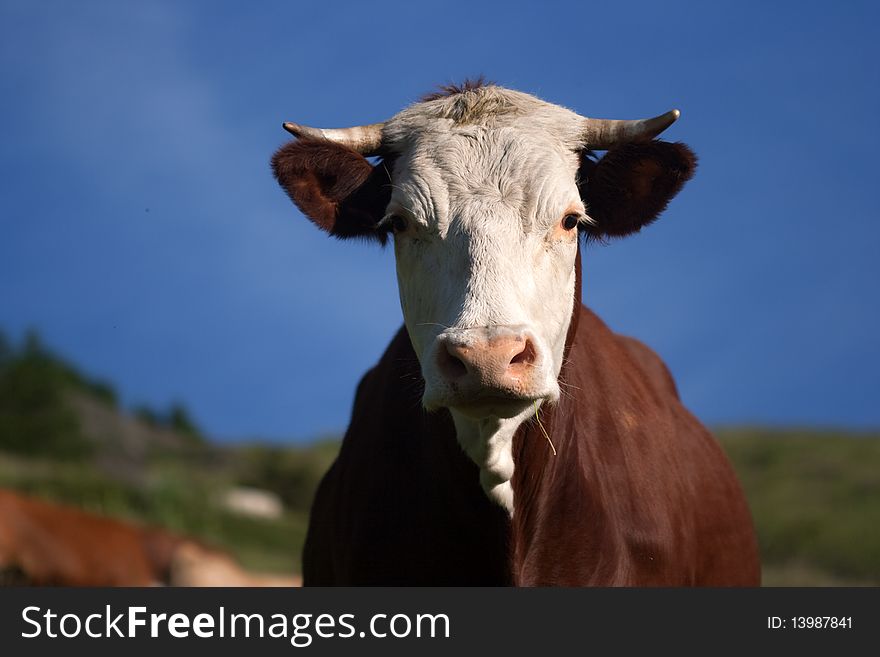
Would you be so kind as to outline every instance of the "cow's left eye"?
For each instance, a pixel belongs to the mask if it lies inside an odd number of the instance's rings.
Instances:
[[[390,225],[392,230],[395,234],[401,233],[405,231],[407,227],[407,222],[404,218],[399,215],[392,215],[389,220]]]
[[[567,214],[563,219],[561,223],[563,228],[567,231],[574,229],[579,223],[579,219],[578,215],[572,214]]]

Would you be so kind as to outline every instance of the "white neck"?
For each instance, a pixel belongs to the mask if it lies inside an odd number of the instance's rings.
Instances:
[[[533,411],[529,408],[519,415],[512,418],[488,418],[481,420],[471,419],[454,410],[451,410],[458,441],[465,452],[480,468],[480,483],[489,498],[506,509],[512,517],[514,511],[511,481],[514,470],[512,451],[513,436],[520,425]]]

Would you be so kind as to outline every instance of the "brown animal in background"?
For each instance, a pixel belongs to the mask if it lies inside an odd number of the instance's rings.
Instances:
[[[159,528],[144,527],[82,511],[72,507],[46,502],[0,488],[0,571],[17,571],[23,584],[65,586],[296,586],[299,579],[250,574],[240,567],[232,557],[218,550],[206,547],[194,540]]]
[[[69,507],[46,502],[6,490],[0,490],[0,568],[17,568],[28,583],[39,585],[76,586],[148,586],[166,582],[171,555],[182,539],[162,530],[143,528]]]
[[[393,236],[404,325],[378,363],[361,381],[340,454],[316,492],[303,559],[305,585],[434,584],[757,586],[760,572],[755,534],[744,496],[728,461],[711,435],[681,404],[672,377],[657,355],[638,341],[615,334],[581,303],[580,236],[600,240],[631,234],[654,221],[694,172],[696,158],[687,146],[653,139],[679,117],[677,110],[642,122],[589,119],[525,94],[493,86],[469,84],[430,96],[382,124],[327,130],[284,124],[299,139],[281,148],[272,159],[276,178],[304,214],[333,236],[385,240]],[[609,151],[597,161],[591,150]],[[374,166],[364,156],[382,156]]]

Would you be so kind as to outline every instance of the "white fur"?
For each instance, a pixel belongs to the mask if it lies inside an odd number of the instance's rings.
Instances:
[[[513,513],[511,479],[514,470],[510,443],[518,425],[534,411],[534,401],[555,401],[560,394],[557,380],[562,363],[564,344],[574,302],[576,231],[559,231],[560,220],[572,211],[586,218],[576,184],[582,119],[574,113],[521,93],[490,87],[409,107],[385,124],[384,141],[396,154],[392,197],[387,212],[405,218],[409,227],[394,238],[400,296],[405,322],[421,366],[426,385],[423,402],[427,409],[450,407],[461,446],[481,468],[481,483],[489,496]],[[481,332],[522,331],[534,341],[537,353],[529,396],[520,412],[509,418],[467,416],[456,409],[453,391],[438,371],[435,352],[440,334],[454,331],[460,340],[478,328]]]
[[[480,483],[488,497],[503,507],[512,515],[514,511],[514,504],[511,480],[514,470],[514,465],[511,448],[514,434],[519,426],[530,414],[529,409],[512,418],[502,418],[488,417],[482,420],[473,420],[452,409],[451,413],[455,424],[458,440],[465,452],[480,467]]]

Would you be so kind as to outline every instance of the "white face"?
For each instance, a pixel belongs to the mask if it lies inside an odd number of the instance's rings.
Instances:
[[[445,406],[475,419],[516,416],[538,401],[555,401],[560,394],[557,379],[561,367],[566,334],[573,310],[578,232],[576,222],[588,221],[576,184],[579,154],[545,131],[466,125],[420,135],[401,148],[394,166],[392,197],[384,220],[396,228],[394,240],[400,296],[405,322],[425,378],[424,406],[430,410]]]

